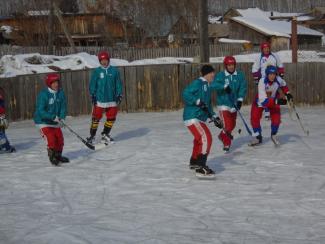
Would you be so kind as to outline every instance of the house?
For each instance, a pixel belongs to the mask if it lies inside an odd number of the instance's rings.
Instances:
[[[274,49],[286,49],[290,48],[291,30],[291,21],[270,20],[271,12],[266,12],[256,8],[250,8],[248,9],[231,9],[225,13],[224,20],[228,22],[230,33],[229,38],[234,39],[242,39],[251,41],[254,45],[258,45],[264,41],[269,41]],[[323,34],[322,33],[300,25],[297,25],[298,39],[298,44],[312,44],[321,46],[322,38]]]
[[[82,14],[62,14],[63,20],[76,46],[101,45],[113,45],[119,42],[126,42],[131,46],[140,41],[143,34],[143,32],[139,27],[134,26],[132,22],[127,20],[122,20],[117,17],[103,13],[86,13]],[[27,15],[12,16],[6,19],[0,19],[0,26],[4,25],[13,27],[15,31],[12,32],[14,44],[25,46],[46,46],[48,41],[49,26],[48,23],[49,11],[29,11]],[[61,25],[56,17],[54,19],[54,25],[55,45],[62,46],[67,46],[68,43]]]
[[[321,32],[324,34],[325,34],[325,7],[315,7],[308,13],[309,19],[303,20],[298,23],[300,23],[305,26],[310,28]]]

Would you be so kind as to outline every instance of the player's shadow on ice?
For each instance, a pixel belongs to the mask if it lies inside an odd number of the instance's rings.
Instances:
[[[137,137],[141,137],[144,136],[150,132],[150,129],[146,128],[137,128],[137,129],[126,131],[118,134],[113,138],[117,141],[121,141],[126,140]]]
[[[18,150],[21,151],[27,150],[29,149],[38,144],[34,142],[40,139],[38,138],[32,138],[34,139],[25,142],[15,143],[15,141],[10,141],[13,147],[14,146],[18,152]]]

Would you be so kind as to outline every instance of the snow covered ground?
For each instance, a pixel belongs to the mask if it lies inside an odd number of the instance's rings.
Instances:
[[[96,55],[91,55],[84,52],[65,56],[41,55],[37,53],[14,55],[5,55],[0,58],[0,78],[11,77],[19,75],[41,73],[46,73],[61,70],[81,70],[87,68],[94,68],[100,66]],[[130,66],[139,65],[162,64],[166,64],[189,63],[193,62],[193,58],[177,57],[160,57],[162,58],[137,60],[131,62],[121,59],[111,59],[111,64],[115,66]],[[298,51],[298,62],[325,62],[325,59],[323,53],[314,51]],[[235,55],[237,62],[254,62],[259,54],[257,52],[252,54]],[[278,53],[283,63],[291,63],[291,51],[280,51]],[[225,57],[210,57],[210,63],[222,63],[224,58]]]
[[[298,111],[310,131],[309,137],[303,135],[297,122],[291,121],[285,108],[279,136],[283,146],[275,148],[269,138],[269,124],[263,121],[265,143],[257,148],[250,148],[246,145],[249,139],[240,120],[237,127],[242,129],[242,134],[235,133],[235,139],[231,153],[224,155],[221,151],[221,145],[217,138],[217,129],[209,124],[214,134],[214,142],[208,163],[216,172],[217,176],[215,181],[198,180],[187,167],[192,145],[192,137],[182,123],[182,111],[161,113],[142,113],[120,114],[112,134],[117,142],[112,146],[99,151],[93,152],[84,147],[74,136],[65,131],[65,153],[73,162],[62,167],[52,167],[47,159],[45,145],[31,121],[13,122],[6,133],[19,152],[11,155],[0,154],[0,243],[48,244],[133,243],[156,243],[160,244],[173,243],[283,243],[288,244],[325,243],[325,164],[324,155],[325,141],[325,107],[299,107]],[[77,118],[68,118],[67,122],[83,136],[87,136],[90,118],[86,116]],[[243,107],[244,116],[248,119],[249,107]]]

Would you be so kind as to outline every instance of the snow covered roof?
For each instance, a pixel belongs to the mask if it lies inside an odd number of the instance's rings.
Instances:
[[[261,9],[257,8],[249,8],[247,9],[236,9],[240,16],[230,18],[233,19],[232,20],[242,24],[259,32],[265,35],[270,36],[277,36],[290,38],[291,32],[291,22],[286,21],[270,20],[271,12],[262,11]],[[323,33],[311,29],[300,25],[298,25],[298,35],[322,36],[323,36]],[[289,15],[294,16],[301,15],[298,13],[285,13],[273,12],[273,16]]]
[[[41,10],[39,11],[29,11],[26,13],[30,16],[45,16],[49,15],[49,12],[51,11],[47,10]]]
[[[216,16],[210,15],[209,14],[208,19],[209,24],[220,24],[222,19],[222,16]]]
[[[225,38],[221,38],[217,41],[224,43],[250,43],[250,41],[245,40],[231,39]]]
[[[290,38],[291,34],[291,22],[285,21],[280,21],[276,20],[272,21],[268,18],[263,18],[259,16],[257,17],[232,17],[231,19],[246,26],[255,30],[265,35],[270,36],[277,36]],[[299,36],[300,35],[323,36],[323,33],[313,30],[309,28],[298,25],[297,31]]]

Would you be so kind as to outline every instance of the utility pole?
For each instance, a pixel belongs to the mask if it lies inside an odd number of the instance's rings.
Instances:
[[[292,17],[291,26],[291,40],[292,58],[292,63],[297,63],[298,59],[297,54],[298,49],[297,32],[297,19],[296,17]]]
[[[208,29],[208,11],[207,0],[199,0],[199,23],[200,43],[200,63],[208,63],[209,61],[209,48]]]
[[[50,55],[53,55],[54,53],[54,11],[53,0],[49,0],[50,10],[48,16],[48,51]]]

